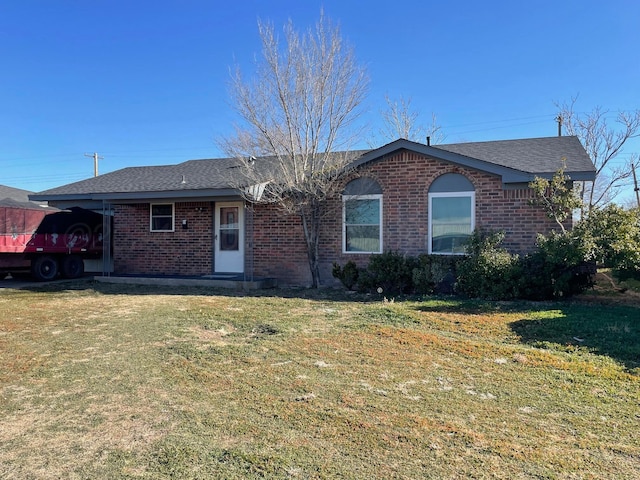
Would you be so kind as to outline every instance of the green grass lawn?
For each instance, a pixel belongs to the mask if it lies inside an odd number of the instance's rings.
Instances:
[[[581,302],[545,303],[491,303],[445,299],[385,300],[333,291],[273,290],[246,296],[223,291],[125,286],[76,282],[29,290],[0,290],[0,479],[336,478],[401,479],[422,478],[640,478],[640,305],[605,304],[600,297]]]

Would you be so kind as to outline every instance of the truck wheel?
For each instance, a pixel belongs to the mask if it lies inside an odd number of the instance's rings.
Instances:
[[[61,264],[61,273],[64,278],[72,279],[77,278],[83,275],[84,271],[84,264],[83,260],[80,256],[76,255],[68,255],[63,258]]]
[[[33,260],[32,263],[31,273],[34,278],[39,281],[48,281],[52,280],[57,276],[58,270],[58,264],[57,260],[53,257],[44,255],[46,256],[40,256]]]

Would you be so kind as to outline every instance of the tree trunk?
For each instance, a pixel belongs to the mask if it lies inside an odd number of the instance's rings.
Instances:
[[[309,265],[312,278],[312,288],[318,288],[320,285],[320,279],[319,260],[317,252],[317,243],[313,246],[308,246],[309,249],[308,256]]]
[[[312,283],[312,288],[318,288],[320,284],[319,253],[319,241],[320,223],[319,206],[312,204],[308,210],[303,210],[300,215],[303,225],[305,239],[306,243],[308,262],[310,270]]]

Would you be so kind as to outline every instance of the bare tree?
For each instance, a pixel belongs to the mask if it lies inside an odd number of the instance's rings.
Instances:
[[[327,198],[335,193],[346,169],[353,159],[348,153],[335,153],[341,150],[348,151],[356,137],[354,122],[359,114],[359,108],[367,92],[368,80],[364,69],[356,62],[353,49],[344,43],[338,27],[332,24],[322,12],[315,28],[299,33],[290,20],[283,29],[284,41],[280,42],[272,24],[258,21],[259,33],[262,44],[262,57],[256,60],[256,70],[254,78],[246,81],[237,67],[230,86],[232,102],[241,120],[234,135],[222,140],[222,148],[231,156],[239,159],[242,181],[237,185],[248,200],[257,203],[269,203],[278,206],[284,213],[299,215],[303,227],[313,287],[320,285],[319,256],[319,236]]]
[[[583,215],[587,214],[594,208],[599,207],[614,200],[625,182],[631,175],[631,166],[629,162],[621,165],[613,161],[618,157],[627,141],[640,135],[640,110],[618,112],[615,119],[616,127],[611,127],[607,121],[609,111],[596,106],[592,111],[582,114],[574,112],[574,108],[577,98],[572,98],[570,103],[555,104],[559,111],[559,116],[567,134],[576,136],[580,139],[596,168],[596,179],[590,184],[582,183]]]
[[[386,140],[392,141],[401,138],[422,143],[426,143],[428,136],[433,143],[440,143],[444,140],[444,136],[441,130],[441,126],[437,123],[435,114],[431,113],[431,124],[427,126],[420,123],[420,112],[411,109],[412,98],[406,99],[402,97],[398,100],[393,100],[387,95],[385,98],[387,104],[387,108],[381,112],[383,122],[383,126],[380,131],[380,135]]]

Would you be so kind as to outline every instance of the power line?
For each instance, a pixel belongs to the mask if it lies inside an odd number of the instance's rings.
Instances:
[[[442,126],[443,129],[448,128],[461,128],[469,126],[487,125],[492,124],[499,123],[520,121],[525,120],[538,119],[542,119],[544,118],[549,119],[557,114],[545,114],[543,115],[539,115],[523,117],[503,119],[463,124],[454,125]],[[533,123],[538,123],[537,121]]]
[[[496,130],[524,126],[544,123],[547,121],[537,121],[535,122],[529,122],[517,124],[512,124],[487,128],[468,130],[460,132],[452,132],[453,134],[458,135],[463,135],[471,133],[477,133]]]
[[[45,179],[67,178],[71,176],[82,178],[87,178],[86,174],[80,173],[71,173],[66,173],[35,175],[11,175],[7,176],[3,175],[2,179],[21,180],[25,179],[38,181]]]
[[[202,146],[195,147],[179,147],[155,149],[133,150],[126,150],[126,152],[112,152],[108,151],[104,153],[111,157],[128,157],[135,156],[131,154],[150,153],[154,153],[158,152],[162,153],[169,152],[187,152],[201,150],[215,150],[213,146],[208,147]],[[41,155],[17,156],[13,156],[8,159],[6,154],[0,155],[0,162],[9,161],[19,162],[23,165],[25,160],[48,160],[53,158],[74,157],[78,155],[77,151],[73,152]]]

